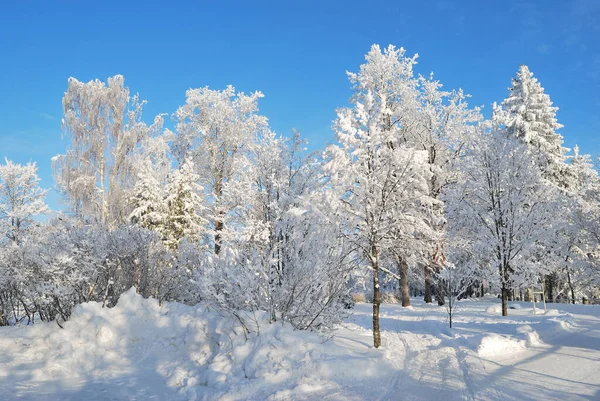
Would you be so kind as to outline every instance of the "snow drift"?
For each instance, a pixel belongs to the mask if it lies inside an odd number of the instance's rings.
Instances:
[[[53,388],[69,389],[74,393],[80,393],[82,385],[91,381],[97,384],[96,390],[122,385],[122,377],[135,377],[134,385],[147,389],[147,396],[158,394],[158,399],[226,399],[230,400],[257,399],[290,399],[297,392],[306,396],[314,392],[337,386],[327,378],[346,375],[349,369],[360,369],[361,373],[376,374],[376,361],[363,360],[360,367],[339,363],[353,356],[346,350],[326,343],[327,339],[310,332],[298,331],[280,323],[268,324],[266,315],[261,313],[247,314],[243,321],[251,323],[251,333],[236,319],[203,305],[192,307],[175,303],[159,304],[156,300],[143,298],[132,289],[121,296],[114,308],[102,308],[100,303],[91,302],[76,306],[70,320],[64,323],[64,329],[60,329],[56,323],[43,323],[32,326],[6,328],[0,340],[0,349],[19,349],[23,351],[12,364],[20,366],[33,366],[29,381],[38,383],[39,387],[51,392]]]

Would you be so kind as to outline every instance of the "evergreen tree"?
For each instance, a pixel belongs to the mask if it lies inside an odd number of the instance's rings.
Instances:
[[[198,241],[203,231],[204,221],[199,214],[201,210],[201,202],[199,194],[202,188],[198,183],[198,175],[194,173],[194,166],[192,161],[188,160],[179,169],[175,171],[167,187],[167,195],[166,199],[167,209],[167,214],[165,219],[164,240],[166,245],[172,249],[176,249],[183,238],[186,237],[193,241]]]
[[[138,179],[133,190],[133,196],[129,199],[134,209],[129,218],[131,222],[145,228],[155,230],[162,233],[165,226],[167,209],[161,185],[152,172],[150,162],[147,169],[141,169],[138,173]]]
[[[495,108],[494,116],[497,121],[506,126],[508,135],[513,136],[524,142],[533,153],[542,172],[542,176],[562,188],[568,187],[570,174],[565,164],[567,148],[563,147],[563,137],[557,131],[564,126],[557,122],[556,115],[558,108],[554,106],[548,95],[527,66],[521,65],[517,74],[512,80],[512,85],[509,89],[509,95],[501,104],[502,108]]]

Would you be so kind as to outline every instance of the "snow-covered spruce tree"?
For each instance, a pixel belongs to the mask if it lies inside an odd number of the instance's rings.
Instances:
[[[267,119],[258,114],[258,101],[263,95],[259,91],[249,95],[237,93],[233,86],[229,86],[222,91],[205,88],[187,90],[186,103],[178,109],[174,116],[177,120],[177,135],[172,144],[172,152],[181,165],[188,157],[194,162],[199,179],[199,183],[204,189],[203,197],[205,209],[204,217],[208,220],[214,239],[214,253],[219,254],[228,237],[236,238],[235,226],[236,210],[243,207],[248,203],[247,196],[251,179],[247,173],[251,165],[249,159],[257,136],[267,128]]]
[[[547,249],[548,231],[552,229],[554,223],[555,189],[543,179],[534,159],[525,146],[499,126],[493,125],[490,131],[482,134],[461,162],[460,167],[463,178],[447,193],[446,200],[451,236],[458,236],[471,255],[476,255],[476,261],[484,272],[486,281],[497,284],[502,289],[502,315],[507,316],[507,302],[510,289],[523,287],[537,282],[544,269],[534,256]]]
[[[564,126],[557,122],[556,115],[558,108],[554,106],[549,96],[536,78],[526,65],[521,65],[509,89],[509,95],[501,104],[501,108],[494,107],[494,118],[499,123],[506,126],[508,134],[525,143],[534,155],[537,164],[541,170],[543,177],[562,188],[567,188],[572,178],[565,164],[567,148],[563,147],[563,137],[557,131]]]
[[[163,119],[159,116],[150,127],[141,121],[142,106],[145,102],[139,100],[137,95],[130,97],[129,88],[125,87],[123,76],[117,75],[109,79],[106,84],[98,80],[83,83],[71,77],[63,99],[63,128],[70,141],[66,154],[53,157],[53,164],[57,185],[67,198],[74,213],[82,220],[114,227],[125,223],[131,212],[131,207],[128,202],[137,174],[135,157],[131,157],[144,139],[161,129]]]
[[[176,249],[183,238],[187,237],[188,241],[198,243],[205,231],[206,223],[201,216],[202,208],[200,194],[203,188],[198,183],[198,176],[194,171],[194,163],[190,160],[186,160],[180,168],[174,171],[167,187],[166,206],[166,210],[162,232],[165,243],[170,249]]]
[[[394,77],[401,75],[410,76],[414,59],[403,58],[404,50],[390,46],[383,55],[377,46],[373,46],[372,51],[366,56],[367,64],[363,65],[359,74],[349,74],[350,81],[354,84],[355,93],[351,100],[353,107],[339,110],[335,126],[338,143],[327,148],[325,172],[329,177],[329,183],[333,198],[337,200],[336,207],[343,234],[356,250],[356,255],[367,263],[372,272],[373,284],[373,325],[374,347],[381,346],[379,323],[380,287],[380,273],[382,269],[389,271],[380,262],[386,253],[390,253],[401,244],[405,238],[411,238],[420,221],[424,218],[422,205],[431,205],[433,200],[429,197],[428,182],[431,173],[427,163],[427,152],[405,147],[400,131],[407,128],[401,121],[396,119],[405,105],[404,95],[411,87],[402,87]],[[391,62],[376,63],[382,57]],[[408,103],[413,98],[407,94]],[[392,60],[402,60],[398,64]]]
[[[151,163],[145,163],[145,168],[140,169],[136,182],[132,191],[132,195],[130,199],[133,209],[129,217],[131,223],[148,229],[155,230],[162,234],[164,233],[167,222],[167,203],[165,199],[165,189],[158,180],[153,172]]]

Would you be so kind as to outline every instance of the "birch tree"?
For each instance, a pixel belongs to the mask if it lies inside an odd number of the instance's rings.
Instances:
[[[96,80],[85,83],[71,77],[63,99],[64,116],[62,122],[65,135],[71,140],[65,154],[53,157],[53,164],[57,185],[66,197],[74,213],[81,219],[111,227],[125,223],[131,211],[128,200],[137,176],[135,158],[131,157],[144,139],[162,127],[162,118],[158,117],[152,126],[148,126],[141,120],[144,101],[140,101],[138,95],[130,96],[129,88],[125,87],[123,76],[117,75],[108,79],[106,83]]]
[[[415,60],[402,58],[403,49],[388,48],[386,53],[390,55],[385,62],[379,63],[371,61],[385,57],[375,45],[366,57],[368,63],[363,65],[359,74],[349,74],[350,81],[354,84],[355,93],[351,100],[353,107],[339,110],[335,126],[338,144],[327,147],[326,154],[328,159],[324,168],[334,197],[337,201],[337,212],[346,238],[355,248],[357,257],[364,261],[372,271],[373,289],[373,335],[375,348],[381,345],[379,321],[380,291],[380,275],[382,270],[391,271],[381,263],[385,254],[391,252],[401,244],[403,239],[412,237],[423,218],[422,205],[431,205],[427,183],[430,177],[426,152],[406,147],[402,142],[400,131],[406,127],[393,117],[404,105],[404,96],[410,88],[393,89],[399,82],[393,78],[399,75],[410,75]],[[406,95],[407,103],[413,98]]]

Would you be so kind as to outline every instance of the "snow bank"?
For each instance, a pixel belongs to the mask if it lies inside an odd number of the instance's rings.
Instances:
[[[55,323],[5,329],[0,337],[0,353],[10,350],[15,351],[10,364],[3,364],[0,356],[0,380],[10,376],[10,369],[33,366],[31,380],[37,383],[56,383],[55,387],[76,392],[83,383],[96,382],[103,389],[123,381],[122,377],[135,377],[138,386],[148,388],[148,394],[169,392],[158,399],[214,399],[233,400],[264,399],[279,393],[279,399],[296,398],[299,394],[308,395],[315,393],[325,394],[346,377],[374,377],[384,364],[380,364],[381,354],[375,350],[361,351],[361,364],[343,363],[358,358],[346,348],[342,348],[311,332],[295,331],[282,323],[268,324],[265,315],[261,313],[243,315],[245,325],[253,331],[248,334],[237,319],[201,305],[192,307],[174,303],[161,305],[155,300],[142,298],[133,289],[123,294],[114,308],[103,308],[99,303],[86,303],[75,308],[71,318],[61,330]]]
[[[538,332],[529,325],[520,325],[510,334],[502,334],[492,333],[483,335],[476,349],[477,355],[489,357],[500,356],[524,351],[532,347],[542,347],[546,345],[542,341]]]
[[[498,356],[518,352],[523,351],[525,347],[523,342],[515,339],[495,334],[490,334],[483,337],[479,346],[477,349],[477,353],[481,356]]]

